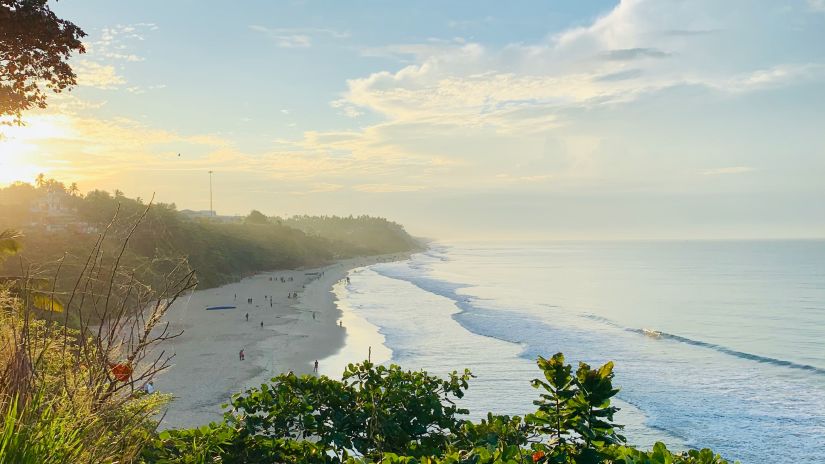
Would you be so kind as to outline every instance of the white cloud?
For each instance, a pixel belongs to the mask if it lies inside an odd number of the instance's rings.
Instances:
[[[73,69],[77,75],[78,85],[108,90],[113,89],[117,89],[119,85],[124,84],[126,81],[115,69],[113,65],[106,65],[93,61],[84,59],[74,62]]]
[[[348,81],[348,91],[331,105],[349,115],[358,115],[369,110],[395,122],[425,122],[475,127],[486,126],[507,133],[531,133],[559,126],[562,113],[568,110],[630,103],[644,96],[679,86],[702,87],[710,91],[735,95],[817,79],[825,74],[823,63],[799,60],[798,56],[787,62],[731,60],[728,55],[747,52],[754,45],[748,35],[765,35],[762,24],[765,18],[782,27],[773,9],[751,8],[742,0],[732,6],[709,0],[676,2],[641,0],[623,0],[615,8],[586,27],[576,27],[533,44],[518,43],[495,49],[461,41],[428,41],[424,43],[391,45],[361,50],[366,56],[396,56],[413,62],[399,70],[375,72],[368,76]]]
[[[754,171],[754,168],[746,166],[734,166],[732,167],[727,167],[711,169],[705,171],[701,174],[708,176],[724,175],[733,174],[739,174],[746,173]]]
[[[249,29],[262,34],[274,42],[279,48],[307,48],[313,46],[313,39],[321,37],[331,39],[342,39],[351,36],[346,32],[340,32],[332,29],[314,28],[271,28],[259,25],[250,25]]]

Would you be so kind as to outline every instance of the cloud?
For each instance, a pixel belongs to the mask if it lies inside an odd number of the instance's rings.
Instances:
[[[630,69],[609,73],[593,78],[597,81],[619,81],[629,79],[633,79],[642,76],[643,71],[639,69]]]
[[[750,172],[749,164],[728,154],[697,150],[705,133],[681,139],[686,127],[695,127],[687,112],[708,102],[731,105],[754,98],[751,93],[817,80],[825,73],[815,54],[800,53],[764,58],[763,53],[747,55],[748,44],[761,26],[764,12],[747,10],[744,17],[733,21],[717,3],[625,1],[592,23],[529,43],[494,45],[456,40],[430,40],[360,50],[362,55],[398,58],[397,62],[350,79],[329,104],[333,111],[347,117],[370,116],[342,126],[350,130],[308,131],[293,139],[275,139],[269,148],[244,151],[229,139],[208,134],[186,135],[150,127],[131,120],[73,119],[73,135],[43,141],[42,152],[70,153],[72,175],[104,175],[108,172],[192,172],[210,169],[244,178],[244,185],[289,194],[313,195],[336,191],[368,193],[519,190],[568,192],[619,189],[691,189],[699,175],[710,176]],[[249,25],[251,31],[268,37],[281,47],[305,47],[346,35],[319,29],[277,29]],[[735,122],[729,132],[708,135],[745,151],[759,135],[736,133]],[[101,85],[126,86],[110,76]],[[125,90],[140,93],[150,88],[131,85]],[[291,114],[286,108],[275,115]],[[735,34],[726,27],[739,27]]]
[[[754,168],[746,166],[734,166],[732,167],[727,167],[711,169],[704,171],[702,174],[706,176],[727,175],[730,174],[739,174],[746,173],[754,171]]]
[[[118,88],[118,86],[126,82],[124,78],[118,74],[113,65],[101,64],[97,62],[85,59],[75,61],[73,65],[73,69],[77,75],[78,85],[109,90]]]
[[[741,48],[743,55],[754,46],[750,34],[764,35],[761,15],[773,16],[772,10],[732,9],[712,1],[682,2],[656,2],[637,0],[623,0],[612,10],[588,26],[573,28],[532,44],[516,43],[497,48],[461,41],[428,41],[421,43],[391,45],[361,50],[364,56],[402,56],[408,64],[397,70],[385,70],[348,81],[346,93],[330,104],[344,115],[378,114],[394,122],[423,122],[471,127],[487,127],[503,133],[535,133],[563,126],[563,114],[580,109],[627,104],[672,88],[695,87],[714,93],[737,95],[814,80],[825,75],[825,68],[815,55],[805,62],[798,54],[790,62],[779,61],[788,55],[783,53],[774,60],[732,61],[728,55]],[[744,30],[734,33],[723,28],[732,25]],[[747,11],[751,17],[743,17],[734,11]]]
[[[122,65],[117,63],[130,63],[143,62],[144,58],[128,51],[134,41],[145,41],[144,32],[157,30],[157,26],[152,23],[138,23],[133,25],[120,25],[102,28],[98,36],[92,40],[84,43],[87,53],[80,58],[72,60],[73,69],[78,76],[78,85],[88,87],[107,90],[119,89],[127,81],[117,69],[122,69]],[[141,87],[137,86],[130,86],[126,90],[131,93],[142,93],[147,89],[158,88],[158,86]]]
[[[645,58],[665,58],[671,55],[670,54],[654,48],[628,48],[624,49],[618,49],[602,52],[600,56],[607,60],[622,61],[627,61]]]
[[[422,190],[423,186],[409,185],[383,184],[361,184],[355,186],[354,190],[361,192],[374,193],[384,193],[407,192],[412,192]]]
[[[821,12],[825,12],[825,0],[808,0],[808,3],[811,9]]]
[[[144,61],[145,58],[136,54],[129,52],[128,49],[134,46],[134,42],[140,42],[145,41],[146,33],[157,30],[158,26],[153,23],[137,23],[129,25],[118,25],[102,28],[96,39],[88,41],[85,45],[89,56],[93,56],[97,59],[104,59],[116,61],[137,62]]]
[[[335,31],[337,30],[318,28],[271,28],[259,25],[250,25],[248,29],[262,34],[274,42],[279,48],[307,48],[313,46],[313,39],[321,37],[335,39],[342,39],[350,37],[350,33]]]

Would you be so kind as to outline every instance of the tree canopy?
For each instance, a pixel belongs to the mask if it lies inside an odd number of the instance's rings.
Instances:
[[[349,365],[340,381],[321,376],[283,374],[260,386],[234,396],[223,421],[189,429],[163,431],[143,449],[143,464],[232,463],[427,464],[725,464],[726,460],[708,449],[673,452],[659,442],[648,452],[625,445],[625,438],[615,432],[622,427],[613,422],[613,414],[619,410],[611,405],[611,399],[620,391],[613,386],[613,365],[609,362],[596,369],[580,362],[575,374],[559,352],[550,359],[539,358],[537,364],[545,378],[532,383],[541,392],[537,411],[524,417],[488,413],[485,419],[475,422],[460,417],[469,412],[456,404],[467,388],[471,374],[454,372],[444,379],[421,371],[406,371],[396,365],[382,366],[366,362]]]
[[[85,53],[81,39],[86,35],[79,27],[67,20],[58,18],[50,8],[47,0],[0,0],[0,117],[11,117],[13,123],[22,124],[22,112],[35,107],[46,108],[47,91],[60,92],[76,85],[76,75],[67,61],[73,52]]]

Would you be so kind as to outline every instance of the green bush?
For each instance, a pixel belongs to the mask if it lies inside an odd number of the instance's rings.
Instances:
[[[609,404],[619,390],[613,387],[613,366],[610,362],[596,369],[582,363],[574,373],[560,352],[549,359],[539,358],[537,363],[545,378],[533,380],[533,386],[543,391],[536,403],[537,411],[523,418],[489,414],[478,423],[460,419],[467,411],[457,407],[453,401],[463,396],[471,374],[454,372],[444,380],[421,371],[404,371],[398,366],[376,366],[368,362],[349,366],[340,382],[324,377],[282,375],[261,386],[234,397],[223,422],[195,429],[162,432],[143,452],[145,464],[304,462],[308,463],[469,464],[514,464],[533,463],[580,464],[727,464],[725,460],[707,449],[673,453],[660,442],[647,452],[623,444],[625,439],[615,431],[622,427],[612,422],[617,409]]]

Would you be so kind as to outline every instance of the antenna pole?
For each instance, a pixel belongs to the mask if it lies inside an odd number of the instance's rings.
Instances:
[[[212,177],[213,171],[209,171],[209,188],[210,210],[210,215],[214,217],[215,213],[213,207],[213,203],[212,182]]]

